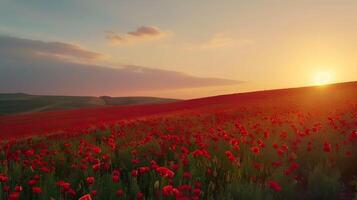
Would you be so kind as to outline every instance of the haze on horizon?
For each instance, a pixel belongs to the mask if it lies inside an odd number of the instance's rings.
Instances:
[[[29,1],[23,0],[0,0],[0,93],[21,92],[36,94],[71,95],[150,96],[179,98],[183,99],[249,91],[306,86],[357,80],[357,0],[298,0],[294,1],[274,0],[221,0],[174,1],[160,0],[153,1],[139,0],[126,1],[122,0],[101,1],[89,0],[85,1],[77,0],[50,1],[40,0]]]

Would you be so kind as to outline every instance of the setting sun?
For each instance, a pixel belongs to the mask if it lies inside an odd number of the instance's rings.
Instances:
[[[315,74],[314,80],[314,84],[317,85],[325,85],[331,83],[332,79],[332,76],[330,72],[324,71],[323,72],[319,72]]]

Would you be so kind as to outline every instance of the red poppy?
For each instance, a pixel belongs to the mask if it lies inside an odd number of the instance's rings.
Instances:
[[[40,194],[42,191],[43,190],[39,187],[32,187],[32,189],[33,193],[38,194]]]
[[[112,181],[115,182],[119,182],[120,176],[116,175],[113,175],[112,177]]]
[[[96,196],[97,194],[97,190],[91,190],[91,194],[92,196]]]
[[[274,191],[279,192],[283,189],[281,187],[277,182],[272,181],[269,181],[269,187],[274,190]]]
[[[123,196],[124,193],[122,189],[120,188],[119,188],[116,193],[116,196],[120,196],[118,197]]]
[[[94,183],[95,179],[94,177],[87,177],[86,180],[86,182],[90,185]]]
[[[332,145],[326,142],[324,144],[323,150],[328,153],[329,152],[333,151],[332,150]]]
[[[260,152],[260,148],[258,146],[255,146],[251,147],[251,152],[256,155],[258,155]]]
[[[172,178],[175,176],[175,173],[169,169],[164,167],[159,167],[157,169],[156,167],[156,171],[163,177]]]

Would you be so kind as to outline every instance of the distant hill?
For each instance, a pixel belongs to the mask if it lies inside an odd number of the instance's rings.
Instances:
[[[175,99],[162,98],[150,97],[117,97],[103,96],[99,97],[85,96],[55,96],[33,95],[22,93],[9,93],[7,94],[0,94],[0,115],[4,115],[22,113],[26,113],[48,111],[61,110],[74,109],[96,107],[106,106],[121,105],[131,105],[148,104],[152,104],[174,102],[179,101]]]
[[[180,101],[176,99],[163,98],[151,97],[115,97],[103,96],[99,98],[104,101],[105,105],[134,105],[145,104],[149,104],[166,103]]]

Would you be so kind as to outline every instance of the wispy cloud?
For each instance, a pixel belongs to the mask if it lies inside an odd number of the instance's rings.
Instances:
[[[122,65],[116,68],[94,64],[98,58],[104,55],[83,48],[78,46],[61,42],[48,42],[4,36],[0,36],[0,92],[25,92],[39,94],[92,95],[115,95],[140,94],[143,92],[192,88],[233,85],[241,82],[227,79],[198,77],[178,72],[131,65]],[[80,58],[92,60],[92,62],[73,62],[75,58]],[[74,59],[64,59],[60,56],[69,56]]]
[[[203,50],[216,49],[229,47],[249,45],[253,43],[253,41],[245,39],[238,39],[229,35],[225,33],[217,33],[207,40],[199,42],[193,43],[189,43],[185,45],[185,48],[189,50]]]
[[[78,45],[68,43],[58,42],[46,42],[38,40],[25,39],[8,36],[0,36],[0,46],[1,44],[0,50],[2,53],[6,53],[10,54],[15,55],[15,54],[25,56],[23,55],[32,56],[39,55],[46,56],[59,57],[76,59],[95,60],[100,59],[105,57],[103,54],[91,51],[84,48]]]
[[[164,31],[158,28],[159,27],[149,26],[142,26],[133,31],[132,31],[125,33],[120,33],[113,31],[106,31],[106,38],[110,43],[111,44],[115,45],[124,44],[130,44],[147,41],[157,40],[168,36],[171,32],[169,31]]]

